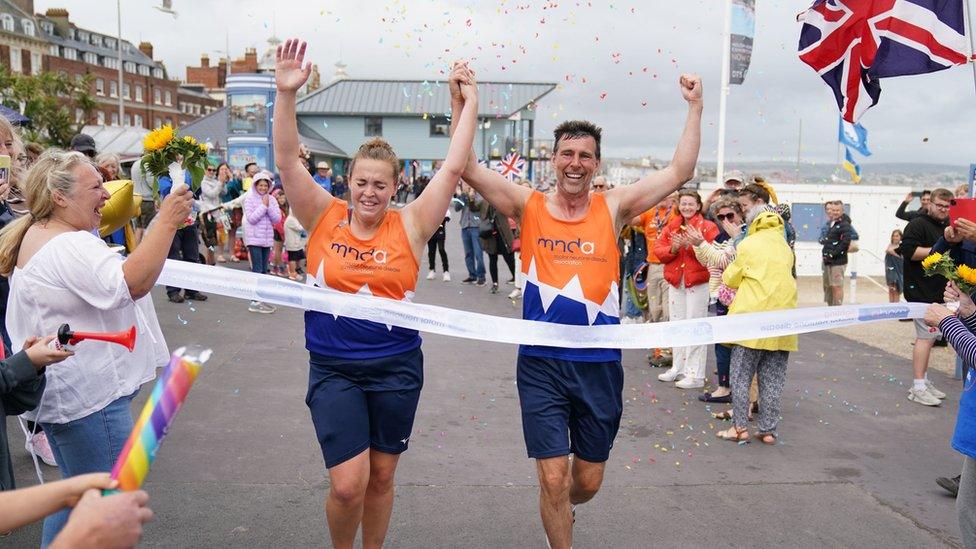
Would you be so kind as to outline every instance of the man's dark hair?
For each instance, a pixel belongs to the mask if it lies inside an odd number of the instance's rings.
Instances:
[[[929,190],[924,190],[921,192],[921,196],[931,195],[933,191]]]
[[[253,165],[253,166],[258,167],[257,163],[255,162],[247,162],[244,167],[245,173],[249,167]]]
[[[565,121],[558,125],[554,131],[554,153],[558,151],[560,141],[564,139],[574,139],[583,138],[588,136],[594,138],[596,145],[596,158],[601,159],[601,143],[602,129],[591,122],[581,120]]]

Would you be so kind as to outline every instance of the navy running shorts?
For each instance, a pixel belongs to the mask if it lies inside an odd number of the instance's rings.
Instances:
[[[423,355],[419,346],[413,350],[397,355],[372,359],[338,359],[311,353],[308,391],[306,401],[327,468],[332,468],[370,448],[389,454],[399,454],[407,450],[423,383]]]
[[[529,457],[539,459],[573,454],[584,460],[598,463],[607,461],[620,424],[622,409],[623,370],[620,361],[598,362],[573,361],[520,354],[517,363],[517,384],[520,401],[524,436]]]

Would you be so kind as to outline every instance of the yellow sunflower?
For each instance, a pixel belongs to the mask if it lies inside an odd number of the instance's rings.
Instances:
[[[164,125],[162,127],[152,131],[144,138],[144,147],[146,151],[153,152],[163,148],[173,139],[174,135],[173,128],[169,125]]]
[[[960,279],[967,284],[972,285],[976,284],[976,269],[970,267],[966,265],[961,265],[957,268],[956,273]]]
[[[941,260],[943,256],[939,253],[933,253],[925,258],[922,262],[922,266],[926,269],[930,269],[930,268]]]

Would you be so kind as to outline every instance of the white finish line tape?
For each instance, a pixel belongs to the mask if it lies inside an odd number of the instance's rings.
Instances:
[[[494,342],[574,348],[615,348],[638,349],[692,346],[805,333],[886,320],[923,317],[927,304],[911,303],[805,308],[648,324],[588,326],[564,325],[502,317],[371,296],[350,294],[316,287],[273,276],[172,260],[167,260],[156,284],[191,289],[225,296],[309,310],[443,335]]]

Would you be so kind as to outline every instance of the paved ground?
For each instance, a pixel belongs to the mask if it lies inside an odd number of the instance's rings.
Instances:
[[[960,388],[940,373],[933,379],[949,396],[944,406],[932,410],[906,400],[910,368],[906,360],[828,332],[802,336],[801,350],[792,357],[781,426],[781,444],[774,447],[718,441],[713,433],[726,425],[710,419],[709,409],[688,392],[658,382],[639,351],[624,352],[626,410],[602,491],[591,503],[579,508],[575,547],[733,547],[748,546],[845,547],[927,547],[959,544],[953,502],[933,482],[935,476],[957,474],[962,459],[949,448]],[[204,342],[215,350],[160,453],[146,484],[157,519],[147,529],[143,545],[166,547],[288,547],[329,545],[321,506],[329,484],[304,403],[307,369],[301,313],[284,309],[271,316],[248,314],[245,303],[214,297],[202,304],[172,305],[155,292],[158,314],[171,349],[190,342]],[[514,378],[515,347],[427,335],[425,339],[426,382],[410,451],[404,457],[397,477],[398,491],[388,542],[389,547],[546,547],[536,506],[537,488],[533,462],[525,458]],[[417,301],[510,316],[520,313],[510,300],[480,288],[438,281],[421,281]],[[17,477],[22,486],[37,482],[18,428],[8,419]],[[40,529],[35,525],[14,534],[2,543],[14,547],[36,546]],[[448,236],[456,281],[464,277],[457,227]]]

